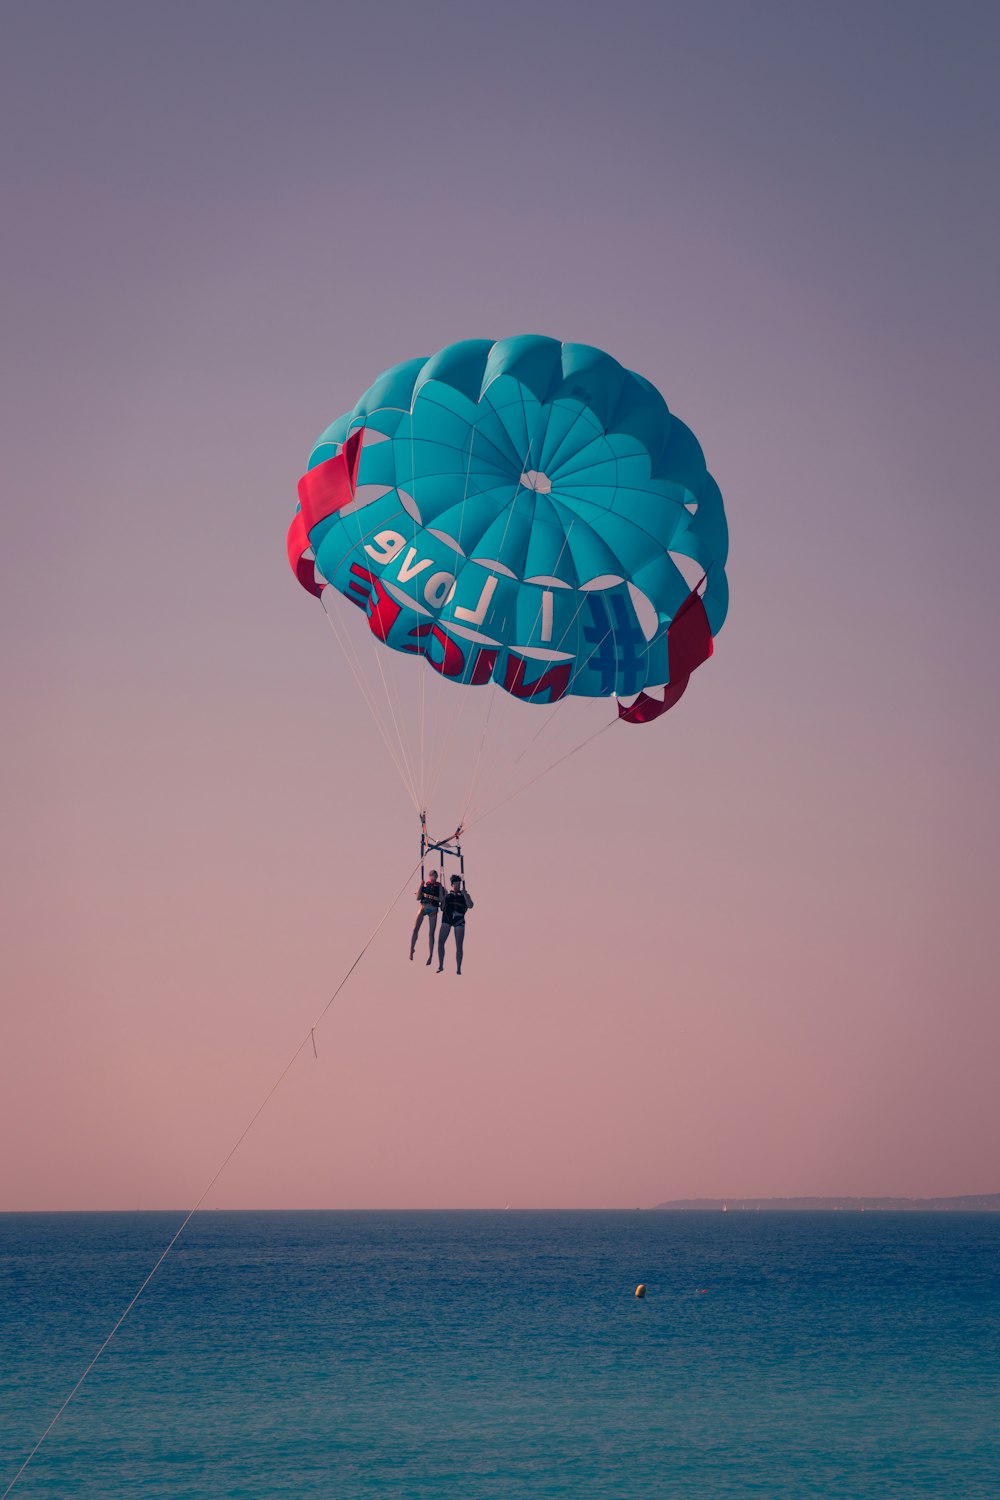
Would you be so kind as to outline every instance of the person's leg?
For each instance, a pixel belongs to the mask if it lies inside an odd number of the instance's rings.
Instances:
[[[457,973],[461,975],[462,957],[463,953],[465,928],[464,924],[455,926],[456,961],[457,965]]]
[[[429,951],[426,963],[430,965],[433,959],[435,940],[435,934],[439,913],[435,911],[428,914],[429,934]]]
[[[450,924],[442,920],[440,928],[438,951],[438,972],[443,971],[445,949],[447,938],[452,929]]]
[[[424,913],[421,908],[418,913],[411,937],[410,958],[412,961],[420,927],[424,917]]]

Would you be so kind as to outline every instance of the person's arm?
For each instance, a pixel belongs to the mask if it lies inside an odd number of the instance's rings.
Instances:
[[[467,910],[472,910],[474,903],[470,895],[463,885],[463,893],[465,898]]]

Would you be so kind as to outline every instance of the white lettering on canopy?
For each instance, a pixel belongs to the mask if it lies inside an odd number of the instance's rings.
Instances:
[[[432,609],[439,610],[443,607],[448,595],[456,580],[455,575],[450,572],[442,570],[434,573],[427,579],[424,588],[424,597]]]
[[[474,610],[461,606],[455,606],[455,617],[471,625],[481,625],[485,618],[491,600],[497,585],[497,577],[490,575],[484,582],[477,606]]]
[[[384,530],[375,534],[372,542],[365,544],[364,550],[374,561],[383,565],[388,563],[396,557],[402,548],[405,542],[404,536],[396,531]]]
[[[543,590],[541,616],[541,640],[548,642],[552,640],[553,616],[553,594],[550,589]]]
[[[414,563],[417,555],[415,547],[410,547],[398,570],[397,577],[400,584],[406,583],[427,568],[432,567],[432,559],[426,558]]]
[[[505,566],[493,560],[475,559],[482,565],[496,570],[485,578],[475,607],[455,606],[455,619],[471,626],[481,626],[489,612],[498,582],[497,573],[516,578]],[[371,541],[364,544],[364,551],[377,565],[386,566],[397,558],[406,544],[405,536],[392,528],[376,532]],[[423,583],[423,596],[432,610],[438,611],[455,596],[456,575],[446,569],[429,573]],[[540,635],[543,642],[552,641],[554,623],[553,587],[570,588],[563,580],[538,577],[527,581],[551,586],[543,587],[540,611]],[[418,556],[417,547],[410,545],[398,568],[398,584],[407,584],[434,566],[434,558]],[[655,631],[657,624],[655,606],[630,582],[628,586],[647,640]],[[577,588],[588,592],[613,588],[625,581],[620,576],[607,574],[581,582]],[[449,540],[439,533],[433,533],[442,541]]]

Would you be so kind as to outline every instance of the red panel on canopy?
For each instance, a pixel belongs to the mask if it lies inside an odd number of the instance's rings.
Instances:
[[[311,551],[308,534],[301,512],[296,512],[287,532],[287,551],[290,565],[302,587],[317,597],[321,596],[322,586],[317,582],[313,557],[304,554]]]
[[[315,568],[312,558],[304,555],[311,546],[308,534],[316,524],[349,503],[355,496],[364,428],[359,428],[349,436],[340,453],[309,470],[300,480],[298,486],[300,509],[294,517],[288,531],[287,544],[289,562],[301,585],[318,598],[322,592],[322,586],[316,582]]]
[[[619,704],[619,717],[628,723],[641,724],[651,722],[673,707],[686,689],[691,673],[713,653],[714,645],[711,630],[701,597],[695,589],[685,599],[668,628],[667,639],[671,681],[664,687],[662,700],[642,692],[630,706]]]
[[[359,428],[350,435],[340,453],[309,470],[299,481],[298,490],[301,514],[308,532],[320,521],[333,514],[353,499],[356,488],[363,430]]]

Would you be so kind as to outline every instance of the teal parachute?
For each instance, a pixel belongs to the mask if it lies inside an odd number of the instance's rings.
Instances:
[[[387,370],[320,438],[310,455],[288,539],[289,560],[303,586],[320,597],[337,592],[363,610],[373,637],[402,656],[419,657],[442,678],[467,687],[492,684],[531,704],[614,697],[625,722],[648,723],[676,702],[695,668],[707,659],[726,616],[728,532],[722,498],[693,432],[671,413],[655,386],[597,349],[532,334],[500,340],[466,340]]]

